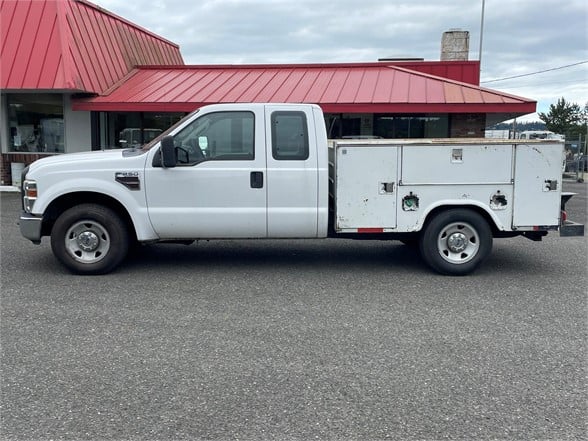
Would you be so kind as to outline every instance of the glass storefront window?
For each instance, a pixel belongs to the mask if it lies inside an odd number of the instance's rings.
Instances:
[[[31,152],[64,153],[64,122],[63,115],[64,111],[63,98],[61,94],[7,94],[8,120],[9,131],[8,148],[9,152]]]
[[[355,138],[365,134],[365,130],[362,127],[362,121],[361,114],[325,114],[325,121],[327,129],[327,137],[330,139]]]
[[[178,121],[186,114],[182,113],[166,113],[130,112],[108,112],[102,114],[100,118],[101,124],[104,124],[100,142],[100,148],[121,148],[138,147],[149,142],[159,135]]]
[[[362,138],[366,139],[373,138],[395,139],[400,138],[444,138],[449,136],[449,118],[447,114],[433,115],[409,115],[387,114],[325,114],[325,121],[329,139],[352,138]]]
[[[414,115],[390,115],[376,114],[374,117],[374,135],[384,138],[390,139],[399,138],[444,138],[449,136],[449,119],[447,115],[424,115],[420,116]]]

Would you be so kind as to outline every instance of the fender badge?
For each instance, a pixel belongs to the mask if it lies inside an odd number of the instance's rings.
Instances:
[[[134,191],[140,190],[140,181],[138,172],[115,172],[115,181]]]

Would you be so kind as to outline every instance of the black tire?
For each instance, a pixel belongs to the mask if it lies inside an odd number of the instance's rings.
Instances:
[[[129,235],[125,224],[116,212],[104,206],[93,204],[82,204],[69,209],[59,216],[54,225],[51,234],[51,243],[52,251],[59,261],[74,273],[83,274],[104,274],[113,270],[126,257],[129,246]]]
[[[442,274],[460,276],[469,274],[473,271],[487,258],[491,251],[493,238],[489,224],[481,215],[472,210],[466,209],[450,209],[435,215],[426,225],[420,238],[419,247],[422,257],[427,264],[436,271]]]

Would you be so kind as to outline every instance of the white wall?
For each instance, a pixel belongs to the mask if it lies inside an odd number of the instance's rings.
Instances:
[[[89,151],[91,151],[91,119],[89,111],[73,111],[71,107],[71,95],[65,93],[64,98],[64,113],[65,147],[66,153]]]

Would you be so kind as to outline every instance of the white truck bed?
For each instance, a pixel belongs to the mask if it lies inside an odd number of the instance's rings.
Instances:
[[[531,231],[538,228],[557,229],[560,217],[559,202],[561,195],[561,163],[563,144],[557,141],[532,141],[485,139],[451,139],[329,141],[330,161],[331,194],[333,198],[335,230],[340,233],[383,232],[415,232],[421,229],[426,215],[439,206],[474,206],[484,211],[501,231]]]

